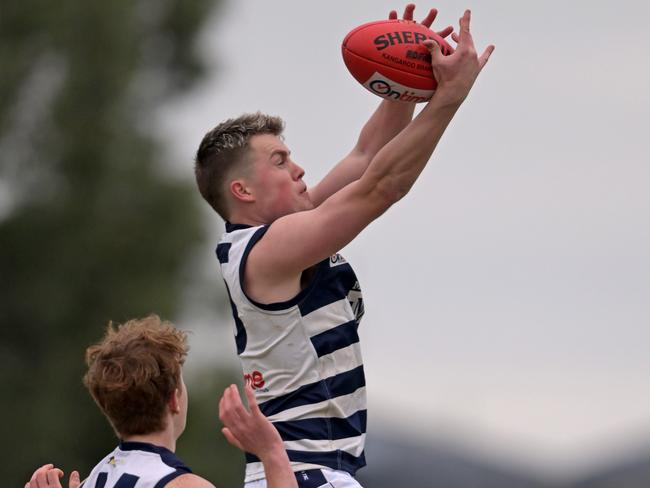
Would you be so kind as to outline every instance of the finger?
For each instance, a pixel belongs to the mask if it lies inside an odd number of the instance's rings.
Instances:
[[[220,419],[224,425],[228,425],[233,423],[237,421],[238,417],[236,413],[232,391],[232,385],[231,385],[225,389],[221,401],[220,406],[220,410],[219,415]]]
[[[437,33],[440,37],[445,38],[451,34],[453,33],[453,26],[449,26],[438,32]]]
[[[225,396],[224,424],[230,424],[236,422],[241,422],[247,413],[242,403],[236,386],[234,384],[226,389]]]
[[[223,416],[226,410],[226,406],[225,397],[226,390],[224,390],[224,392],[221,397],[219,401],[218,411],[220,420],[223,422]]]
[[[398,18],[397,11],[395,10],[391,10],[389,14],[389,20],[397,20]]]
[[[443,51],[443,53],[446,57],[447,56],[454,54],[455,50],[448,42],[446,45],[445,51]]]
[[[482,70],[483,67],[488,61],[491,55],[495,48],[495,46],[493,45],[489,45],[485,50],[481,56],[479,58],[479,65]]]
[[[452,40],[457,43],[459,43],[459,36],[454,31],[451,35]]]
[[[412,4],[407,4],[404,11],[403,18],[405,20],[412,21],[413,19],[413,13],[415,8],[415,4],[410,3]]]
[[[235,384],[232,384],[229,389],[229,399],[232,406],[235,411],[240,414],[246,413],[246,410],[241,399],[238,388]]]
[[[222,429],[222,433],[226,438],[227,441],[232,445],[243,451],[245,450],[242,445],[239,441],[226,426]]]
[[[460,18],[459,22],[460,28],[459,43],[464,43],[473,42],[470,32],[470,27],[471,13],[469,9],[464,11],[464,15]]]
[[[45,471],[41,471],[36,475],[35,482],[37,488],[47,488],[48,484],[47,477],[47,472]]]
[[[80,476],[79,472],[75,470],[70,475],[69,482],[68,484],[69,488],[79,488],[80,484]]]
[[[39,473],[44,472],[54,467],[54,465],[50,463],[44,465],[40,467],[36,470],[35,471],[30,479],[30,481],[34,481]]]
[[[423,41],[423,45],[429,50],[432,58],[432,65],[442,56],[440,46],[436,41],[431,39],[426,39],[428,40]]]
[[[63,473],[59,468],[55,468],[50,470],[46,473],[47,486],[58,487],[60,487],[59,478],[63,477]]]
[[[230,392],[230,387],[226,387],[224,391],[220,400],[219,409],[219,415],[221,420],[224,421],[223,417],[229,414],[231,408],[230,403],[231,404],[229,390]]]
[[[219,416],[221,417],[223,411],[225,410],[226,406],[226,392],[227,390],[225,389],[219,400],[218,411],[219,409]]]
[[[236,397],[236,400],[237,406],[241,408],[244,412],[248,414],[249,412],[245,405],[244,404],[239,392],[237,386],[233,385],[234,386],[234,390],[233,390]],[[252,387],[251,383],[248,383],[244,385],[244,391],[248,386],[252,391]]]
[[[257,404],[254,392],[251,386],[247,384],[244,389],[247,398],[250,411],[254,414],[258,414],[261,413]]]
[[[422,20],[421,24],[427,27],[430,27],[435,19],[438,13],[437,9],[433,8],[429,12],[426,18]]]

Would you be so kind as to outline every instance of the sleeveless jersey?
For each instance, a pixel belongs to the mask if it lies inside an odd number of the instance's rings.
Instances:
[[[103,459],[91,472],[87,479],[81,484],[81,488],[163,488],[168,483],[177,477],[192,472],[175,454],[166,448],[143,442],[121,442],[117,448]]]
[[[363,313],[363,302],[359,285],[351,266],[338,253],[317,264],[310,282],[299,294],[289,301],[270,304],[260,304],[248,297],[242,288],[244,269],[249,252],[269,228],[265,225],[256,227],[228,224],[216,251],[229,296],[235,325],[235,342],[246,380],[251,383],[261,410],[276,427],[282,438],[294,471],[324,467],[353,473],[365,464],[366,400],[365,379],[357,329]],[[246,482],[264,478],[263,466],[255,456],[246,453]]]

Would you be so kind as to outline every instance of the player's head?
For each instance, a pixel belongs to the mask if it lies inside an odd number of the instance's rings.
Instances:
[[[87,372],[84,377],[84,384],[120,438],[138,435],[145,435],[162,431],[169,427],[173,428],[177,438],[181,434],[185,426],[187,411],[187,391],[183,381],[181,369],[188,351],[186,334],[154,314],[145,318],[132,320],[116,327],[109,322],[104,338],[98,343],[88,348],[86,352]]]
[[[228,189],[230,180],[241,175],[246,175],[250,172],[249,143],[253,136],[261,134],[269,134],[280,137],[284,129],[284,122],[280,117],[266,115],[259,112],[251,114],[244,114],[236,118],[229,119],[221,123],[208,132],[201,141],[195,160],[195,176],[201,195],[225,221],[229,218]]]
[[[243,209],[265,222],[269,222],[282,215],[307,208],[305,186],[302,182],[303,170],[290,159],[289,152],[281,138],[285,123],[278,117],[265,115],[258,112],[227,120],[214,128],[204,136],[196,155],[195,174],[199,190],[206,201],[226,220]],[[268,171],[274,167],[279,171]]]

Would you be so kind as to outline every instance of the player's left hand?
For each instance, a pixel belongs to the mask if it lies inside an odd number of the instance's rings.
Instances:
[[[471,14],[470,10],[466,10],[459,21],[460,35],[453,35],[452,39],[458,42],[457,49],[451,55],[443,56],[439,45],[434,39],[428,39],[422,42],[430,51],[432,59],[432,68],[434,76],[439,84],[434,96],[439,100],[442,95],[451,103],[461,103],[468,94],[477,77],[489,59],[495,48],[492,44],[487,46],[483,53],[479,56],[476,50],[470,30],[470,24]]]
[[[438,13],[437,9],[432,8],[427,15],[420,23],[428,28],[430,28],[436,17]],[[416,5],[411,3],[406,5],[403,15],[403,20],[413,21],[413,13],[415,9]],[[450,35],[453,31],[453,26],[449,26],[437,32],[437,34],[443,38],[445,38]],[[398,15],[396,10],[392,10],[389,14],[389,20],[398,20]]]
[[[63,471],[59,468],[55,468],[53,464],[46,464],[37,469],[33,474],[29,482],[26,483],[24,488],[62,488],[60,480],[64,475]],[[78,488],[80,485],[80,479],[78,471],[73,471],[70,476],[68,484],[68,488]]]

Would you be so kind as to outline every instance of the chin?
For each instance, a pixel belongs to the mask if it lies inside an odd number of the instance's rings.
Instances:
[[[305,210],[310,210],[314,208],[313,202],[312,202],[310,197],[306,191],[303,195],[303,205]]]
[[[308,211],[313,209],[314,207],[312,203],[311,202],[307,202],[302,205],[301,206],[299,210],[296,211]]]

